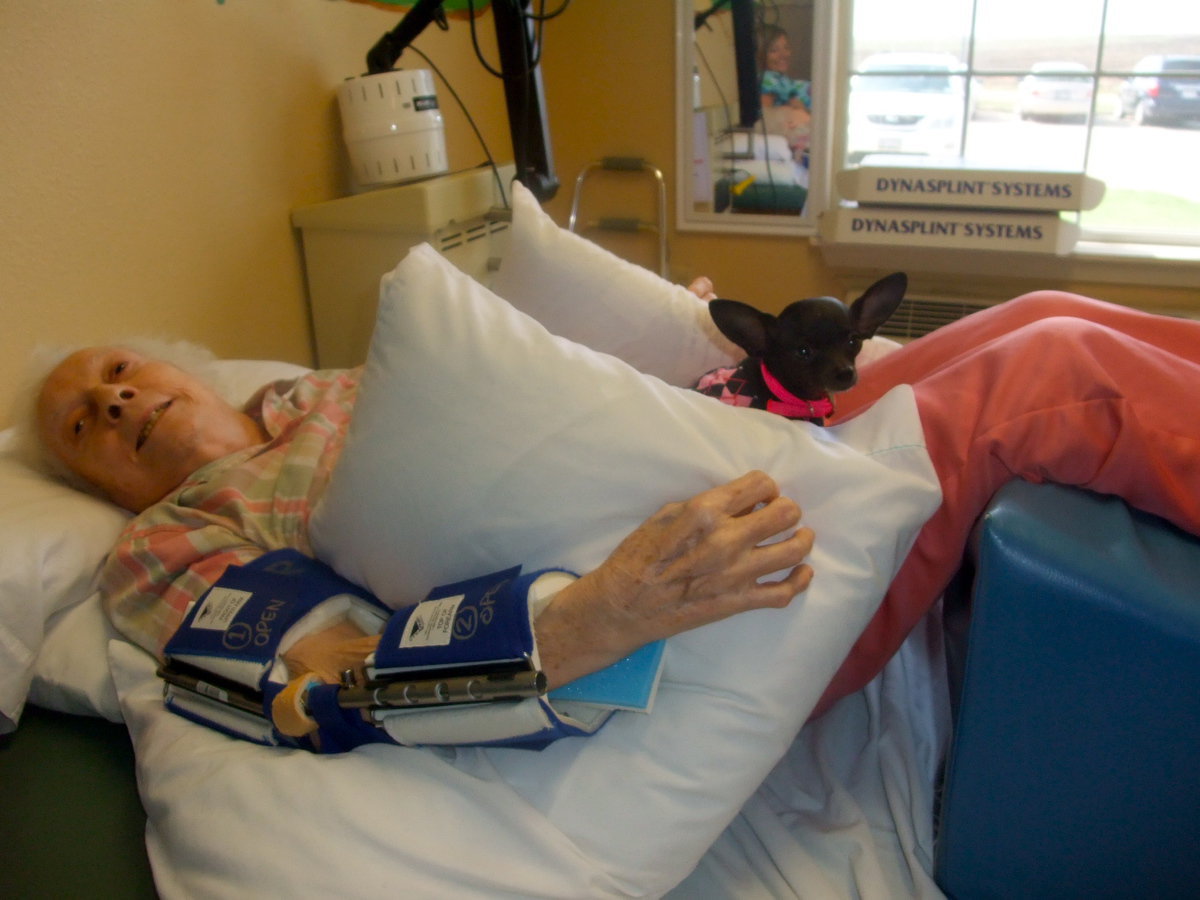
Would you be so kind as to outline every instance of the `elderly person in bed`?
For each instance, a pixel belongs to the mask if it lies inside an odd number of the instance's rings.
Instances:
[[[244,563],[270,549],[292,547],[312,554],[306,533],[307,514],[321,494],[338,455],[357,392],[359,370],[314,373],[295,382],[267,386],[245,410],[232,408],[201,380],[168,363],[121,347],[92,347],[72,353],[51,372],[38,395],[37,418],[40,441],[58,461],[124,508],[139,513],[103,575],[107,606],[119,630],[157,654],[192,602],[231,564]],[[799,511],[762,472],[754,473],[659,512],[619,546],[607,563],[563,590],[535,623],[539,653],[548,683],[553,687],[610,664],[647,642],[749,608],[784,605],[805,587],[812,573],[802,563],[811,546],[812,534],[802,528],[784,540],[763,546],[764,540],[798,525]],[[759,584],[758,577],[785,568],[794,570],[784,582]]]
[[[980,312],[906,346],[865,367],[859,384],[839,399],[843,418],[862,411],[895,384],[912,383],[929,453],[943,490],[942,504],[923,528],[879,609],[828,689],[819,710],[871,680],[944,588],[958,564],[970,527],[994,491],[1008,479],[1055,480],[1121,496],[1133,504],[1200,534],[1200,423],[1190,411],[1200,373],[1200,323],[1166,319],[1057,292],[1041,292]],[[232,409],[203,384],[166,362],[117,347],[95,347],[69,355],[46,378],[37,397],[37,430],[45,449],[62,464],[138,515],[103,572],[107,608],[118,628],[152,652],[158,652],[186,609],[229,566],[282,546],[311,552],[306,529],[308,511],[323,492],[354,407],[359,371],[326,371],[266,387],[243,409]],[[758,471],[690,499],[666,506],[628,537],[604,564],[560,593],[536,622],[536,637],[547,678],[553,686],[609,664],[645,643],[753,608],[785,606],[813,575],[804,563],[813,535],[798,526],[801,511]],[[783,581],[759,584],[761,575],[790,569]]]

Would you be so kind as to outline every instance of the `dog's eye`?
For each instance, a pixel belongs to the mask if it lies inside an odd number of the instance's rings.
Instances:
[[[861,349],[863,341],[862,337],[858,335],[852,335],[848,341],[848,345],[852,351],[856,352]]]
[[[792,349],[793,354],[800,359],[805,360],[809,359],[812,355],[810,347],[805,346],[798,346]]]

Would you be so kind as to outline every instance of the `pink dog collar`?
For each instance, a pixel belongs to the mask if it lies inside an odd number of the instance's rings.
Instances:
[[[797,397],[786,389],[768,370],[764,362],[760,367],[764,381],[773,398],[767,401],[767,411],[791,418],[812,419],[828,417],[834,415],[834,405],[832,399],[828,396],[815,400],[809,400]]]

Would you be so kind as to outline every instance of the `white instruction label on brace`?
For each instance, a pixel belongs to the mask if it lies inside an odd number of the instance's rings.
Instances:
[[[424,601],[416,606],[405,628],[404,634],[400,642],[400,648],[409,648],[447,645],[452,641],[454,625],[460,605],[465,598],[465,594],[456,596]]]
[[[219,587],[213,587],[205,598],[192,623],[191,628],[219,631],[225,631],[241,609],[252,596],[252,592]]]

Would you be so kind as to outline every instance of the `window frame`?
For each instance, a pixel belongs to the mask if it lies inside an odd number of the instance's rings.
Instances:
[[[880,269],[890,267],[920,266],[928,271],[957,274],[973,273],[988,276],[1011,276],[1014,268],[1029,276],[1190,287],[1200,281],[1200,240],[1186,235],[1146,235],[1085,227],[1076,246],[1065,255],[915,248],[902,244],[864,247],[816,237],[828,262],[836,267]],[[824,20],[831,29],[823,100],[829,103],[830,136],[826,143],[821,182],[827,188],[817,201],[824,210],[838,206],[842,199],[837,193],[834,176],[848,158],[850,84],[853,74],[853,25],[855,0],[825,0],[830,8]],[[970,94],[973,78],[997,76],[1023,77],[1027,70],[976,68],[971,41],[964,72],[968,85],[959,145],[964,146],[970,124]],[[1105,69],[1101,64],[1104,40],[1102,35],[1097,57],[1086,74],[1094,84],[1085,163],[1090,150],[1098,98],[1098,86],[1102,79],[1130,77],[1134,71]]]

